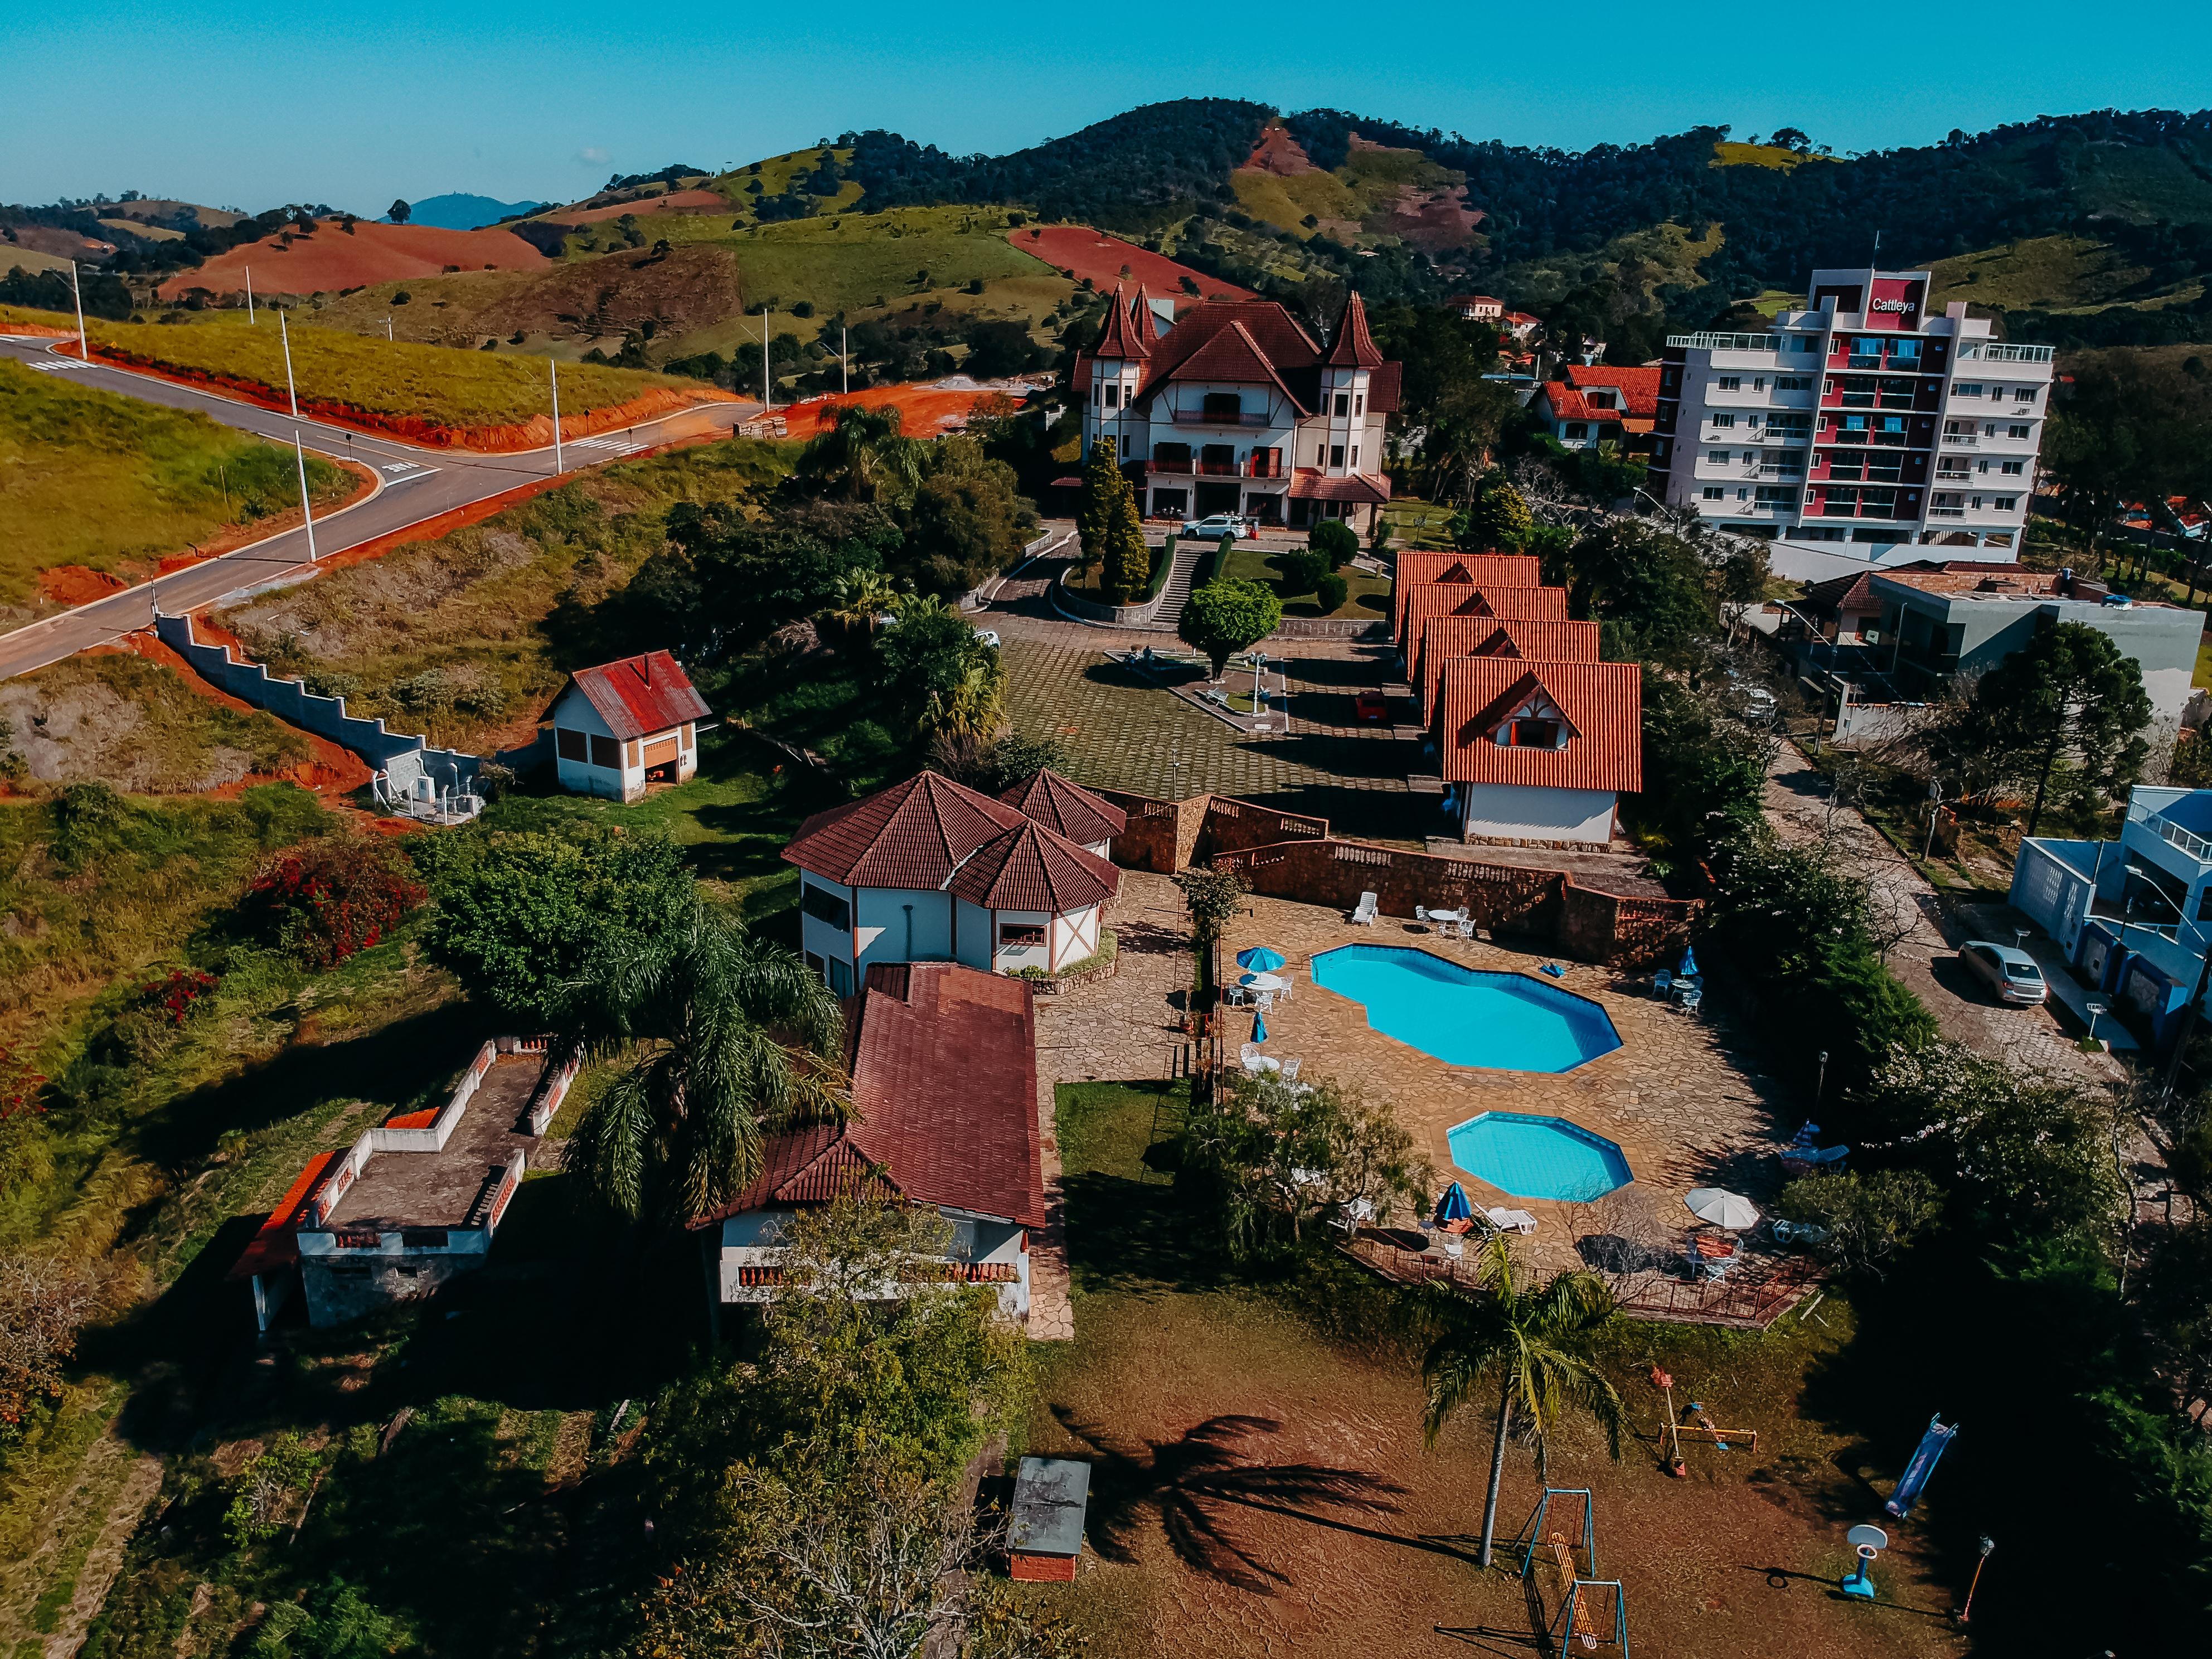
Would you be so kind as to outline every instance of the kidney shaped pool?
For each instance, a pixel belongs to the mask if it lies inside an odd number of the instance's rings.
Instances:
[[[1622,1045],[1605,1011],[1595,1003],[1523,975],[1471,970],[1418,949],[1355,944],[1322,953],[1312,958],[1312,982],[1364,1006],[1370,1028],[1453,1066],[1554,1073],[1567,1071]]]

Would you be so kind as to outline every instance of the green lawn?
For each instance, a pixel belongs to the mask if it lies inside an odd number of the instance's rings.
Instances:
[[[1285,617],[1318,617],[1325,614],[1337,617],[1367,619],[1389,613],[1390,584],[1389,579],[1363,572],[1347,564],[1339,573],[1346,581],[1347,592],[1344,604],[1324,614],[1311,587],[1289,592],[1277,557],[1253,546],[1244,545],[1234,549],[1223,566],[1222,575],[1226,578],[1258,581],[1270,586],[1282,599]]]
[[[1454,545],[1448,526],[1456,510],[1447,504],[1435,503],[1412,497],[1398,497],[1382,509],[1384,519],[1390,527],[1393,544],[1401,548],[1449,550]]]
[[[65,374],[40,374],[12,362],[0,362],[0,606],[33,605],[41,571],[75,564],[135,580],[150,574],[161,557],[215,539],[228,528],[297,507],[296,470],[293,453],[194,413],[173,410],[86,386]],[[341,499],[355,487],[351,477],[328,462],[310,458],[311,490],[322,503]]]

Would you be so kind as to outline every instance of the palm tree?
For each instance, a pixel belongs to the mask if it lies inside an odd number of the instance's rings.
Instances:
[[[1490,1565],[1506,1446],[1516,1416],[1527,1421],[1542,1443],[1569,1404],[1581,1407],[1607,1432],[1613,1458],[1620,1458],[1624,1407],[1617,1392],[1591,1358],[1595,1336],[1613,1316],[1614,1300],[1602,1279],[1584,1271],[1565,1272],[1540,1287],[1522,1277],[1506,1237],[1493,1235],[1478,1263],[1480,1295],[1471,1297],[1438,1283],[1425,1287],[1432,1313],[1442,1328],[1423,1358],[1426,1398],[1424,1443],[1431,1449],[1443,1424],[1485,1386],[1497,1385],[1499,1402],[1481,1535],[1480,1565]]]
[[[611,947],[566,989],[557,1033],[567,1054],[621,1060],[622,1070],[591,1104],[563,1150],[563,1164],[610,1207],[633,1219],[645,1214],[681,1222],[702,1215],[735,1195],[760,1172],[763,1129],[842,1118],[848,1110],[842,1073],[842,1024],[836,999],[794,953],[756,940],[737,920],[698,900],[687,917],[664,935]]]
[[[878,625],[878,619],[893,610],[897,596],[890,578],[880,570],[856,570],[837,579],[832,603],[823,615],[851,635],[872,635]]]
[[[903,499],[920,484],[926,458],[925,444],[902,435],[902,416],[897,408],[837,405],[829,411],[830,426],[809,442],[799,460],[799,473],[818,483],[827,493],[854,501]]]

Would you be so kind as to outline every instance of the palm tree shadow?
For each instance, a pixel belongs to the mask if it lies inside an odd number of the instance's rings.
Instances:
[[[1265,1463],[1250,1460],[1249,1442],[1282,1431],[1279,1420],[1229,1413],[1203,1421],[1175,1439],[1132,1445],[1099,1425],[1082,1421],[1066,1407],[1052,1407],[1062,1427],[1091,1450],[1094,1461],[1088,1528],[1092,1546],[1108,1560],[1133,1562],[1135,1540],[1153,1511],[1170,1547],[1183,1564],[1218,1581],[1256,1594],[1268,1594],[1291,1580],[1262,1559],[1257,1545],[1242,1535],[1228,1510],[1258,1509],[1335,1528],[1349,1524],[1334,1516],[1310,1513],[1315,1507],[1374,1516],[1396,1513],[1393,1499],[1407,1489],[1374,1472],[1303,1463]]]

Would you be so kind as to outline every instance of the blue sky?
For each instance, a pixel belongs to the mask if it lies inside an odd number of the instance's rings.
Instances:
[[[1794,123],[1842,151],[1912,143],[2048,112],[2212,105],[2212,5],[2144,3],[2099,11],[2027,0],[1998,9],[1844,8],[1824,35],[1820,7],[1714,12],[1596,0],[1578,6],[1358,4],[1072,9],[995,3],[750,8],[725,4],[368,3],[341,8],[83,0],[65,6],[0,5],[0,200],[39,202],[129,189],[254,210],[285,201],[325,201],[358,212],[457,189],[508,198],[574,199],[615,172],[745,161],[856,127],[884,126],[955,152],[1004,151],[1066,132],[1136,104],[1195,94],[1243,96],[1288,110],[1323,105],[1510,142],[1573,148],[1638,141],[1701,122],[1731,123],[1740,137]]]

